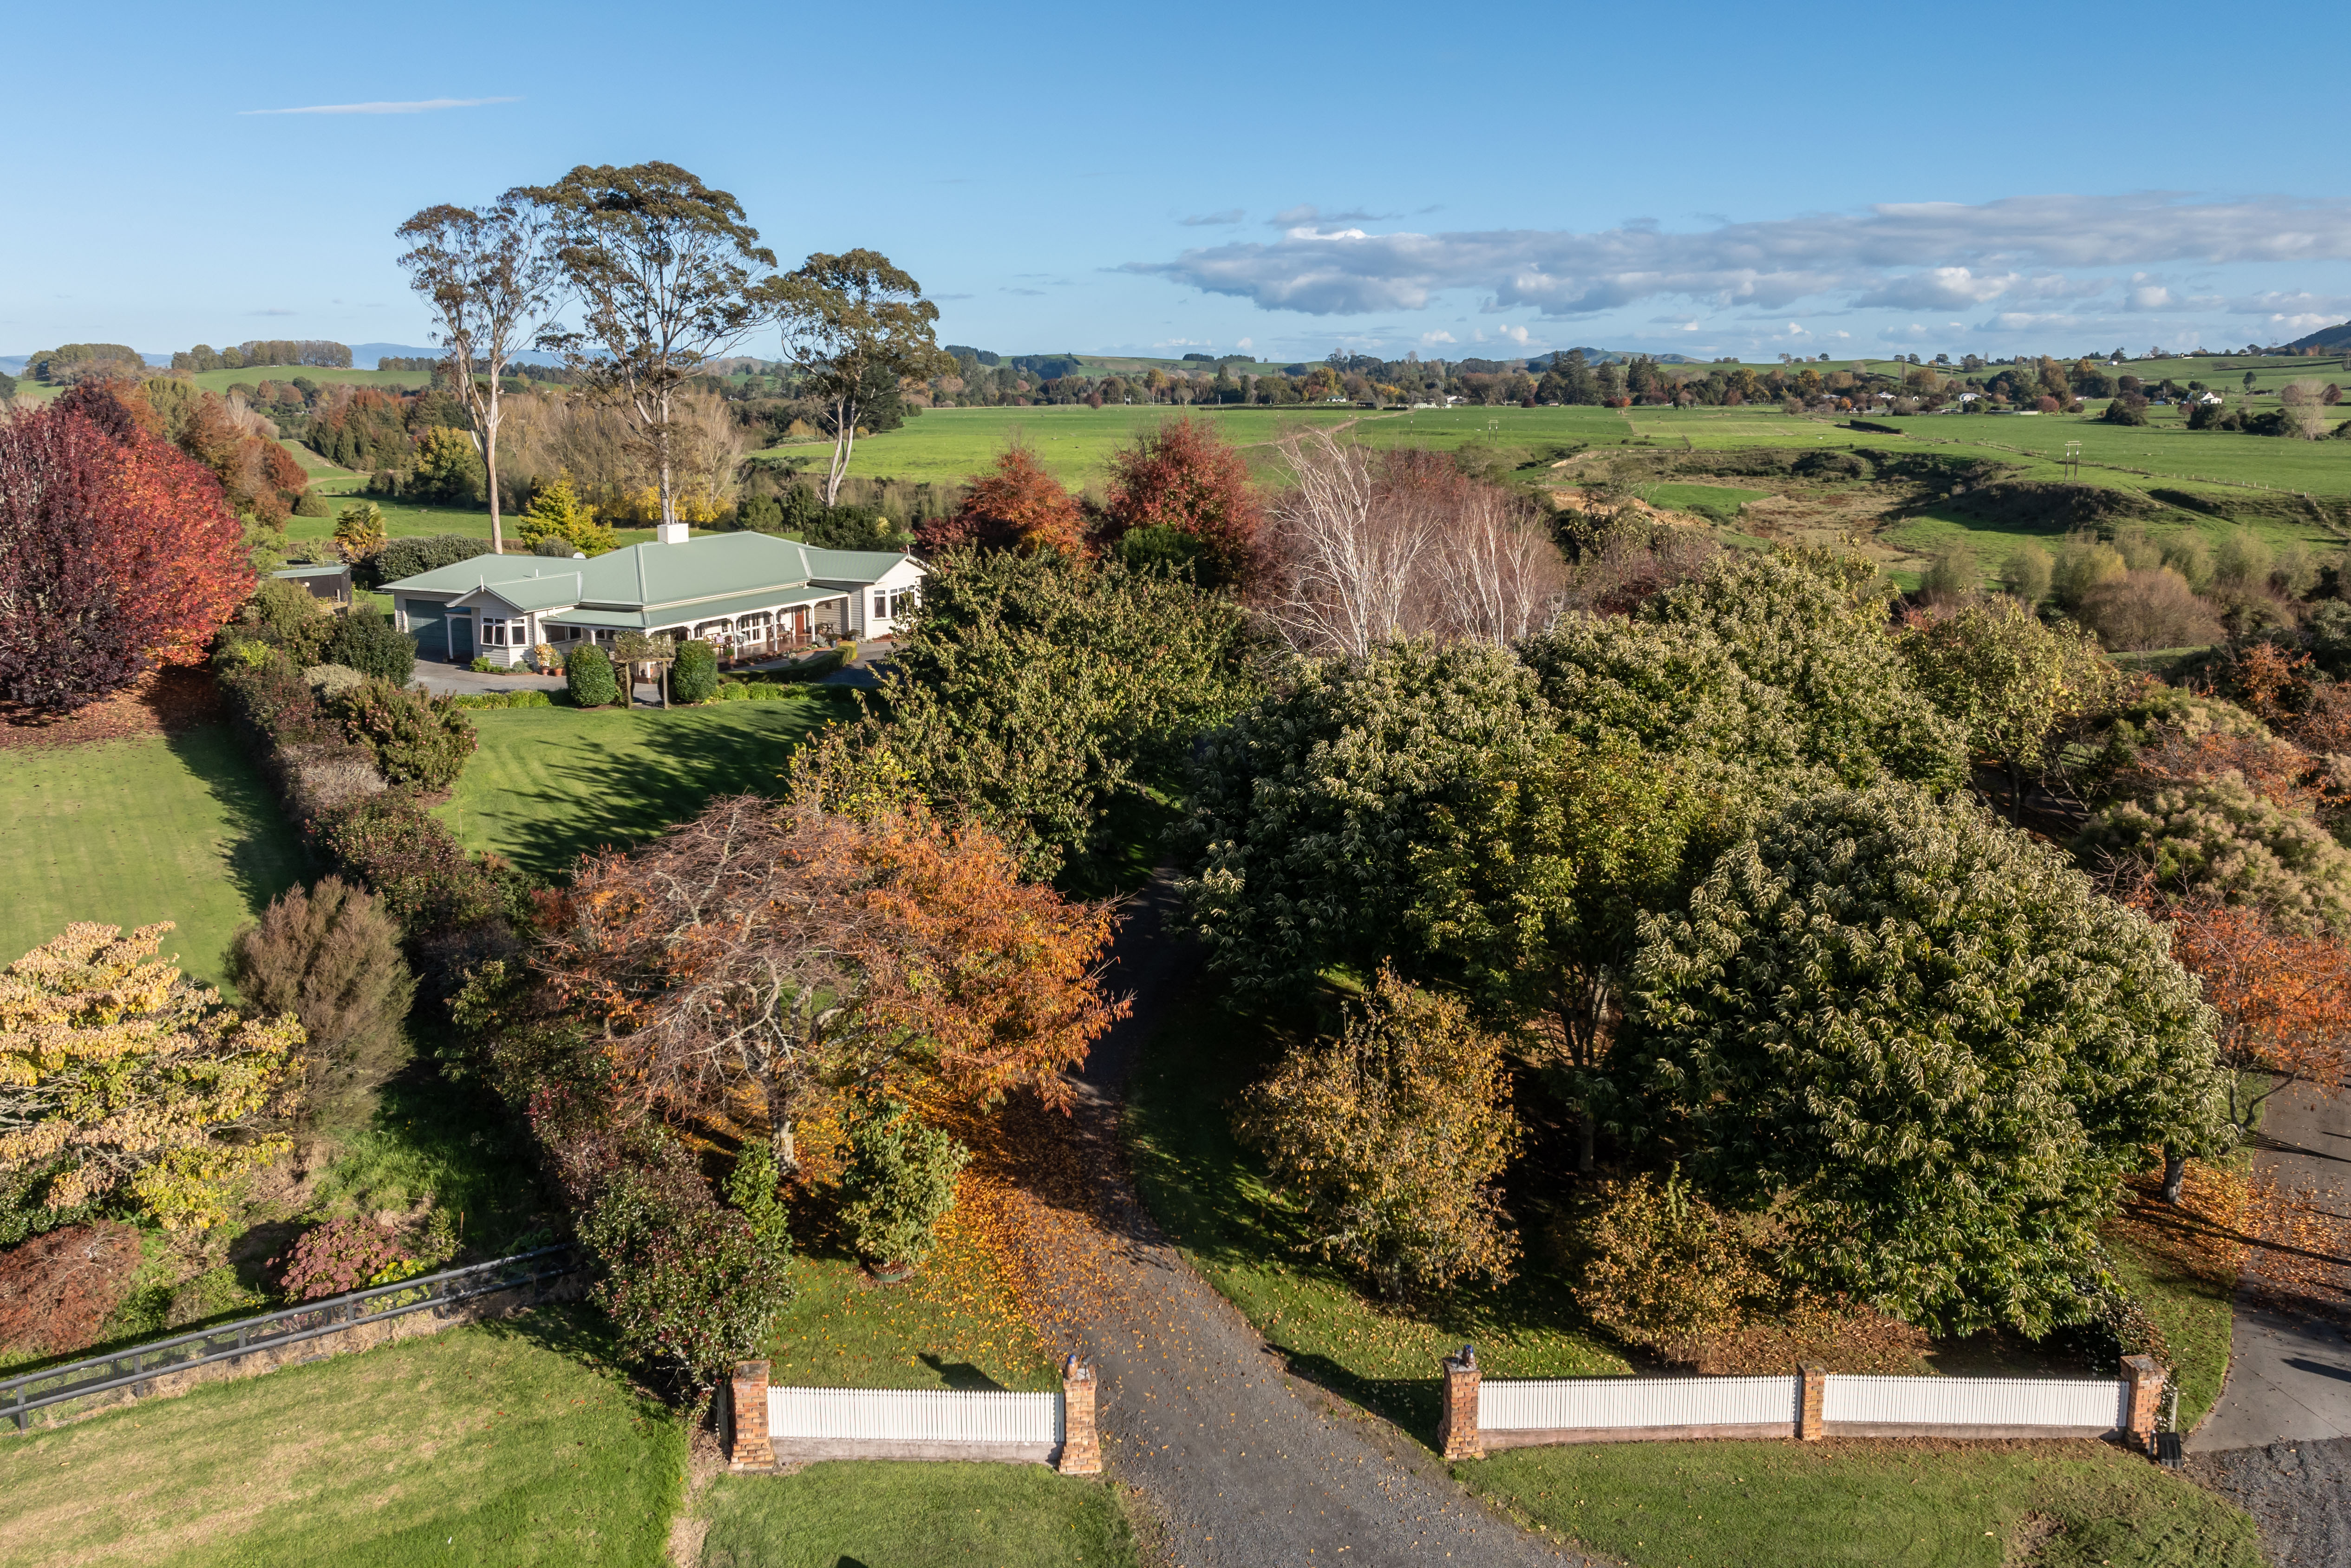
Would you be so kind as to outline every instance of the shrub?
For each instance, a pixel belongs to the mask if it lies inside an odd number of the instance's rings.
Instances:
[[[335,705],[351,739],[370,747],[388,782],[439,792],[455,782],[479,739],[470,722],[451,705],[377,679],[336,697]]]
[[[325,662],[345,665],[395,687],[404,685],[413,675],[415,658],[415,643],[382,617],[371,611],[355,607],[350,613],[339,618],[323,648]]]
[[[674,702],[689,705],[698,704],[709,699],[716,688],[718,676],[716,652],[711,643],[701,640],[689,640],[679,644],[670,674],[671,695]]]
[[[918,1265],[933,1247],[935,1226],[954,1205],[956,1178],[970,1156],[967,1150],[945,1133],[924,1126],[909,1107],[894,1101],[863,1108],[849,1127],[850,1159],[841,1185],[845,1200],[841,1214],[860,1256],[881,1268]]]
[[[469,858],[455,836],[408,793],[392,792],[355,803],[326,817],[319,825],[319,841],[329,853],[381,899],[411,936],[475,924],[505,912],[506,894],[496,876]]]
[[[102,1221],[55,1229],[0,1254],[0,1355],[72,1354],[93,1343],[129,1287],[141,1254],[136,1230],[120,1222]]]
[[[258,922],[241,928],[231,944],[227,975],[247,1005],[271,1016],[292,1012],[307,1034],[305,1097],[311,1114],[346,1110],[397,1068],[405,1050],[402,1026],[414,991],[414,980],[399,949],[399,926],[365,891],[329,874],[309,889],[292,887],[272,903]]]
[[[370,676],[347,665],[332,664],[321,664],[304,668],[302,676],[320,696],[331,698],[341,695],[364,685]]]
[[[467,667],[471,672],[480,674],[503,674],[507,667],[492,660],[486,655],[477,655]]]
[[[620,690],[611,658],[602,648],[590,642],[574,646],[565,663],[569,693],[576,706],[588,709],[609,705],[619,699]]]
[[[383,792],[387,787],[370,747],[347,741],[283,743],[271,754],[270,764],[293,818],[305,823],[360,799]]]
[[[423,1270],[402,1251],[392,1232],[366,1218],[349,1218],[328,1220],[306,1229],[287,1252],[269,1261],[279,1275],[279,1289],[286,1299],[296,1302],[336,1296],[406,1278]]]
[[[1363,1269],[1384,1297],[1397,1300],[1440,1291],[1468,1275],[1508,1279],[1518,1247],[1493,1194],[1493,1183],[1519,1143],[1499,1038],[1473,1028],[1460,1001],[1417,991],[1384,969],[1368,1001],[1348,1019],[1340,1039],[1294,1049],[1249,1096],[1236,1130],[1264,1156],[1303,1213],[1312,1250]]]
[[[455,709],[501,709],[555,706],[553,694],[533,688],[527,688],[510,692],[497,693],[461,694],[441,699],[448,706]]]
[[[253,597],[240,615],[240,622],[266,641],[282,649],[297,665],[315,663],[317,654],[335,629],[328,611],[308,590],[294,581],[266,577],[257,583]]]
[[[1614,1186],[1583,1239],[1586,1258],[1573,1295],[1592,1321],[1629,1343],[1651,1346],[1674,1362],[1697,1363],[1708,1341],[1745,1329],[1755,1300],[1771,1292],[1773,1282],[1756,1262],[1750,1220],[1708,1204],[1675,1169],[1662,1181],[1647,1174]]]
[[[337,552],[348,562],[356,563],[367,561],[381,553],[389,542],[381,509],[372,502],[360,501],[347,505],[338,517],[333,536]]]
[[[2003,586],[2008,592],[2028,605],[2037,605],[2049,595],[2053,580],[2053,562],[2048,551],[2040,546],[2029,542],[2019,547],[2003,560],[2000,575]]]
[[[464,536],[438,535],[391,539],[368,563],[370,586],[379,586],[489,553],[488,541]]]
[[[2223,627],[2210,605],[2196,595],[2184,577],[2168,566],[2130,571],[2096,582],[2079,596],[2074,613],[2108,648],[2122,651],[2145,651],[2215,643],[2223,638]]]
[[[579,1223],[580,1235],[608,1270],[592,1293],[630,1350],[642,1360],[671,1360],[683,1364],[699,1384],[715,1383],[733,1363],[764,1346],[778,1314],[791,1297],[787,1251],[762,1243],[744,1215],[717,1207],[683,1151],[665,1139],[645,1158],[618,1165],[599,1181]]]
[[[764,1141],[747,1142],[727,1181],[727,1200],[742,1214],[759,1245],[778,1256],[788,1256],[790,1246],[788,1209],[780,1194],[780,1173],[771,1145]]]
[[[2232,769],[2208,777],[2152,788],[2137,798],[2115,801],[2092,817],[2076,844],[2078,853],[2127,863],[2168,892],[2209,892],[2233,903],[2268,907],[2280,927],[2297,934],[2351,934],[2351,854],[2307,813],[2287,810],[2263,796]]]

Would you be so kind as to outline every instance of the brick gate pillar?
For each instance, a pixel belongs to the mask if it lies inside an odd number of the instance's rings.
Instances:
[[[1097,1475],[1102,1470],[1096,1416],[1097,1383],[1093,1369],[1074,1352],[1065,1359],[1062,1375],[1063,1441],[1057,1469],[1064,1475]]]
[[[2149,1457],[2155,1456],[2159,1401],[2168,1379],[2167,1369],[2150,1355],[2139,1354],[2122,1357],[2124,1434],[2127,1446]]]
[[[1438,1437],[1441,1456],[1447,1460],[1483,1458],[1485,1452],[1479,1423],[1479,1396],[1481,1374],[1475,1358],[1474,1346],[1466,1343],[1458,1355],[1443,1357],[1444,1385]]]
[[[1813,1364],[1799,1368],[1800,1394],[1796,1436],[1802,1441],[1818,1440],[1825,1437],[1823,1412],[1826,1372],[1823,1364]]]
[[[768,1403],[771,1364],[766,1361],[738,1362],[729,1390],[730,1469],[737,1470],[769,1469],[776,1464],[769,1432]]]

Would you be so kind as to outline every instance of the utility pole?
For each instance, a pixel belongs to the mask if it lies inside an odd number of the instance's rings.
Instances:
[[[2072,440],[2067,442],[2064,460],[2064,470],[2068,482],[2078,482],[2082,444],[2080,440]]]

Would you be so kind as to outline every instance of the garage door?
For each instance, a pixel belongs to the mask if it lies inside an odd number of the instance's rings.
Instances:
[[[416,643],[419,656],[428,660],[446,662],[449,656],[444,607],[436,602],[408,601],[405,604],[408,630]]]

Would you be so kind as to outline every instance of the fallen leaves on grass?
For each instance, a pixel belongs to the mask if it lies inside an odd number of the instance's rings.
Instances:
[[[0,705],[0,747],[78,745],[151,735],[181,733],[226,716],[220,695],[208,670],[173,666],[156,671],[133,686],[61,718]]]

